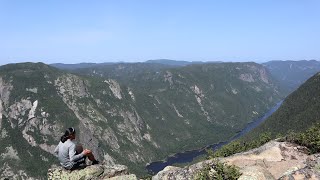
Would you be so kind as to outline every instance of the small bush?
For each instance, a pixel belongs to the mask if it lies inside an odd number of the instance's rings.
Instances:
[[[241,175],[239,168],[233,165],[232,166],[225,163],[219,162],[221,161],[216,160],[212,166],[207,166],[198,173],[196,175],[195,179],[198,180],[234,180],[238,179]]]
[[[209,150],[207,150],[208,154],[208,157],[206,158],[210,159],[218,157],[225,157],[238,153],[246,151],[251,149],[256,148],[266,143],[271,140],[271,133],[264,133],[260,135],[258,139],[250,142],[247,142],[235,141],[228,144],[215,151]]]
[[[304,132],[300,133],[289,132],[287,136],[283,139],[289,142],[295,143],[308,148],[309,149],[311,154],[320,152],[320,124],[318,123],[317,123]]]

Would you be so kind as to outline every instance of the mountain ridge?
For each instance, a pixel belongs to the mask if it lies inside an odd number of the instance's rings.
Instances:
[[[231,137],[240,128],[257,115],[264,112],[281,98],[276,86],[263,66],[253,63],[228,63],[226,64],[194,65],[173,69],[169,68],[151,74],[137,77],[144,79],[138,85],[126,84],[113,78],[78,75],[73,74],[42,64],[38,64],[32,69],[33,64],[18,64],[20,70],[15,70],[14,65],[0,67],[1,85],[1,129],[2,135],[0,141],[7,145],[0,148],[0,152],[5,158],[0,159],[1,163],[5,164],[4,168],[0,169],[0,173],[9,172],[16,172],[17,167],[27,173],[40,166],[47,167],[53,162],[58,161],[51,154],[65,128],[72,126],[78,129],[78,140],[93,151],[100,158],[109,163],[118,163],[127,165],[131,171],[140,173],[146,163],[163,158],[172,153],[204,146]],[[20,166],[16,164],[22,160],[28,162],[35,156],[34,151],[42,155],[36,160],[42,163],[34,164],[28,168],[28,164]],[[8,152],[16,152],[16,161],[9,161],[12,157],[8,156]],[[25,149],[32,149],[31,154],[20,157]],[[20,137],[15,140],[18,144],[12,144],[12,137]],[[250,111],[251,107],[255,107],[255,112]],[[247,111],[238,110],[242,108]]]
[[[297,89],[297,88],[316,73],[320,71],[320,62],[315,60],[309,60],[293,61],[287,60],[289,61],[270,61],[262,64],[267,67],[270,72],[280,83],[284,85],[285,89],[286,87],[289,93],[290,93]]]

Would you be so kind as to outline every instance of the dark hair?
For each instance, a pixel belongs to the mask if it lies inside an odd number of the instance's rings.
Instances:
[[[68,141],[66,140],[70,138],[68,137],[72,134],[75,134],[75,129],[72,127],[71,127],[67,129],[66,130],[64,134],[65,135],[62,135],[60,139],[63,144],[65,141]]]

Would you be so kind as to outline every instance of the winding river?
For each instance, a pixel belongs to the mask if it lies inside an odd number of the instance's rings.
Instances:
[[[207,146],[201,149],[182,152],[169,157],[164,161],[159,161],[153,162],[146,166],[146,169],[151,173],[157,173],[162,170],[167,166],[178,163],[185,163],[192,162],[194,158],[195,158],[201,155],[206,154],[206,149],[210,148],[211,149],[215,150],[226,144],[230,143],[230,142],[239,138],[247,133],[256,127],[264,121],[279,108],[283,101],[280,101],[263,116],[247,124],[247,126],[230,139],[227,141]]]

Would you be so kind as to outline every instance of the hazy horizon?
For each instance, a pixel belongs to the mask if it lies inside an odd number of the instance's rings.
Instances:
[[[71,1],[39,1],[35,0],[27,1],[3,0],[0,3],[0,65],[22,62],[43,62],[47,64],[57,63],[74,64],[91,62],[95,63],[112,62],[143,62],[151,59],[167,59],[189,61],[203,61],[246,62],[251,61],[260,63],[275,60],[305,60],[320,59],[318,48],[320,44],[320,1],[314,0],[305,1],[295,0],[268,0],[256,1],[252,0],[236,1],[215,1],[203,0],[194,2],[180,1],[149,1],[145,0],[137,1],[124,0],[120,1],[98,1],[92,2],[69,0]]]
[[[92,63],[94,64],[111,63],[143,63],[149,61],[158,60],[162,60],[179,61],[185,61],[187,60],[181,60],[163,59],[150,59],[152,60],[138,61],[115,61],[97,62],[82,62],[70,63],[58,62],[48,63],[40,61],[29,61],[13,62],[2,64],[0,62],[0,66],[3,65],[9,64],[24,63],[29,63],[27,62],[35,63],[39,63],[37,62],[48,64],[48,65],[53,64],[60,64],[71,65],[80,64],[84,64],[88,63],[88,64]],[[188,62],[198,62],[209,63],[220,62],[224,63],[231,62],[250,62],[261,63],[259,64],[264,63],[272,61],[314,61],[318,61],[320,60],[312,59],[303,59],[299,60],[276,60],[264,61],[258,62],[254,61],[186,61]]]

